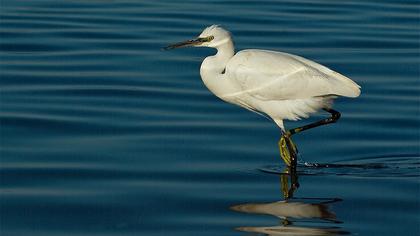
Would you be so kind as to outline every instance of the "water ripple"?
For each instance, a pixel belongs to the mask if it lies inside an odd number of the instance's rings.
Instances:
[[[300,163],[298,167],[298,175],[331,175],[357,177],[366,177],[381,178],[386,177],[391,178],[413,178],[420,177],[420,159],[418,154],[399,154],[401,155],[379,156],[362,158],[330,163]],[[284,169],[277,166],[268,166],[260,169],[260,170],[267,173],[280,174],[284,174]]]
[[[0,155],[1,209],[0,234],[16,236],[27,235],[233,235],[235,229],[257,233],[300,233],[380,235],[397,235],[404,228],[404,235],[417,235],[419,156],[419,33],[419,13],[418,0],[380,1],[347,0],[331,2],[320,0],[283,0],[145,1],[138,0],[100,1],[2,0],[0,10]],[[301,186],[297,194],[306,197],[318,196],[344,199],[334,207],[341,226],[315,222],[296,221],[294,225],[278,226],[278,218],[247,216],[228,211],[229,206],[252,202],[279,202],[279,176],[282,172],[277,144],[280,132],[270,121],[220,101],[209,93],[200,80],[199,69],[202,58],[215,53],[212,49],[188,48],[173,52],[164,52],[160,49],[170,43],[195,37],[206,25],[221,24],[232,31],[237,49],[258,48],[289,52],[317,61],[352,78],[362,86],[362,96],[356,99],[338,99],[334,107],[343,113],[340,121],[335,124],[297,135],[295,140],[299,147]],[[325,116],[321,114],[303,122],[287,122],[287,127],[293,127]],[[276,175],[268,175],[255,169],[263,165],[262,170]]]

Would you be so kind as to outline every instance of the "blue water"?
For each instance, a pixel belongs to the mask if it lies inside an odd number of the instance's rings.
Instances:
[[[137,0],[105,1],[1,0],[0,5],[0,148],[1,165],[0,232],[1,236],[134,235],[288,235],[413,235],[420,235],[420,133],[419,113],[420,11],[418,1],[376,1],[354,0],[331,1],[311,0],[269,1],[145,1]],[[362,86],[362,95],[356,99],[338,99],[334,107],[343,114],[338,123],[298,134],[294,139],[300,150],[300,162],[297,175],[285,175],[277,144],[280,134],[275,125],[262,117],[218,100],[203,85],[199,76],[199,66],[204,57],[213,53],[213,49],[191,48],[167,52],[160,49],[165,45],[194,37],[205,27],[217,23],[232,31],[237,49],[256,48],[276,50],[300,55],[326,65],[353,79]],[[283,203],[285,180],[300,184],[289,201]],[[285,123],[290,128],[320,119],[326,114],[320,114],[308,120]]]

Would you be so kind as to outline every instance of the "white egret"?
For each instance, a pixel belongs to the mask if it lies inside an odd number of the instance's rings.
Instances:
[[[204,59],[201,65],[200,72],[201,77],[207,88],[219,98],[229,103],[235,104],[254,112],[268,116],[280,127],[282,134],[279,143],[281,156],[288,166],[296,166],[297,148],[291,139],[291,135],[325,124],[333,123],[339,119],[340,113],[332,109],[332,100],[339,96],[350,97],[359,97],[361,87],[350,79],[319,64],[299,56],[281,52],[253,49],[240,51],[235,54],[231,33],[216,24],[206,28],[197,38],[167,46],[165,50],[188,46],[201,47],[209,47],[217,49],[217,53]],[[331,113],[331,117],[308,125],[292,129],[287,131],[284,126],[283,120],[297,120],[307,117],[321,109]]]

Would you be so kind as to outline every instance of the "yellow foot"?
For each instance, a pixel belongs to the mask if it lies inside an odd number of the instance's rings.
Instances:
[[[281,157],[283,159],[287,166],[292,166],[292,163],[295,163],[297,159],[297,148],[295,144],[293,142],[290,137],[290,133],[288,131],[287,133],[282,135],[278,143]]]

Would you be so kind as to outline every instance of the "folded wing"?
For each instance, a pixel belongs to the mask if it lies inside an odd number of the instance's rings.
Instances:
[[[236,54],[228,63],[226,69],[227,78],[233,80],[238,87],[238,93],[246,93],[260,100],[279,100],[298,99],[322,96],[335,95],[349,97],[356,97],[360,95],[360,86],[348,78],[317,63],[298,56],[279,52],[260,50],[244,50]]]

